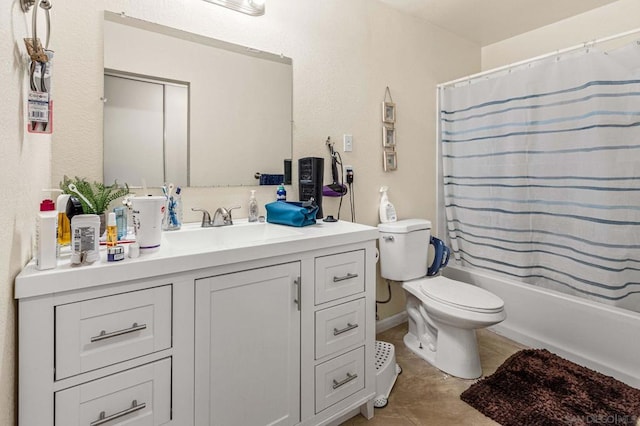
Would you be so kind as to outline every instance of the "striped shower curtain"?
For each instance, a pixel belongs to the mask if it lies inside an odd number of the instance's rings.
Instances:
[[[464,266],[481,268],[519,281],[640,312],[640,42],[605,53],[593,49],[549,59],[478,80],[440,88],[440,135],[445,205],[449,239],[455,259]]]

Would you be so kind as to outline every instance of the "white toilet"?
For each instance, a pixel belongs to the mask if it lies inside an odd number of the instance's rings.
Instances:
[[[477,378],[482,375],[475,330],[497,324],[506,318],[503,300],[488,291],[472,285],[449,279],[439,275],[427,276],[431,224],[428,220],[418,219],[408,219],[379,225],[380,236],[379,240],[380,254],[381,276],[387,279],[401,282],[406,292],[409,330],[404,339],[406,346],[419,356],[442,371],[454,376],[467,379]]]

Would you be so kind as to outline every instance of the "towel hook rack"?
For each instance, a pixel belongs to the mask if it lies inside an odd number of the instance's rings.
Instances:
[[[49,43],[51,26],[50,17],[50,13],[49,11],[52,7],[50,0],[21,0],[21,5],[24,12],[27,13],[35,6],[35,8],[32,13],[32,40],[35,47],[37,40],[37,21],[38,7],[42,8],[45,12],[46,22],[46,37],[43,44],[44,45],[44,49],[48,49],[48,45]]]

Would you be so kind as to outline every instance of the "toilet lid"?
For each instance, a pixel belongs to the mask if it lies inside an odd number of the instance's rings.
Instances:
[[[439,302],[459,308],[471,311],[485,313],[493,313],[501,311],[504,307],[504,303],[502,299],[495,295],[479,287],[446,278],[441,276],[424,279],[420,286],[422,293],[426,296]]]

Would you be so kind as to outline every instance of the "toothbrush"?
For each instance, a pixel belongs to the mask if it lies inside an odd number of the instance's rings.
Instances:
[[[78,191],[76,186],[72,183],[71,182],[68,186],[68,189],[73,192],[81,198],[91,209],[95,211],[95,209],[92,204],[88,201],[86,197]]]

